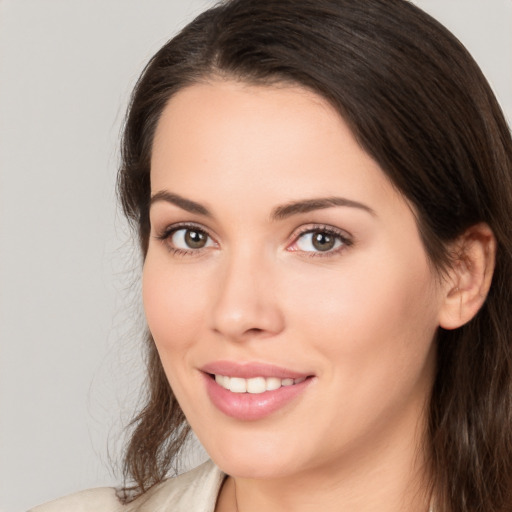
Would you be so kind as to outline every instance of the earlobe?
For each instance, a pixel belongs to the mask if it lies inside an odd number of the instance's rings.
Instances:
[[[448,272],[449,276],[445,283],[445,299],[440,312],[439,325],[445,329],[455,329],[462,326],[473,318],[484,303],[490,287],[494,270],[496,250],[496,239],[490,227],[484,223],[480,223],[471,227],[454,242],[455,261]]]

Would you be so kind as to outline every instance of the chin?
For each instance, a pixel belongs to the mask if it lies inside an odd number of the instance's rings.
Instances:
[[[224,458],[220,461],[213,459],[223,472],[234,477],[244,479],[278,479],[288,476],[293,472],[290,466],[285,467],[281,464],[275,463],[275,461],[262,461],[260,456],[259,460],[246,459],[240,460],[228,460]]]
[[[261,439],[249,441],[245,439],[232,440],[232,438],[223,443],[218,442],[211,446],[206,445],[205,448],[212,459],[221,470],[234,477],[252,479],[272,479],[285,477],[299,469],[300,462],[297,455],[304,452],[304,446],[300,448],[292,443],[288,446],[284,439],[277,439],[274,432],[272,440]]]

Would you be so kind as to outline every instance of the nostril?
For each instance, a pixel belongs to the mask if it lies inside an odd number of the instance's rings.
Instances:
[[[246,331],[247,333],[256,334],[263,332],[263,329],[259,328],[251,328]]]

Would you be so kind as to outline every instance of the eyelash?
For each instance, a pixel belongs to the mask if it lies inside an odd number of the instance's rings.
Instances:
[[[297,233],[292,235],[294,241],[291,245],[296,245],[300,238],[309,233],[322,233],[333,237],[341,242],[341,246],[337,248],[323,252],[321,251],[301,251],[304,256],[314,258],[331,257],[338,254],[354,244],[351,235],[346,232],[328,225],[316,224],[314,225],[309,225],[299,229]]]
[[[157,234],[155,238],[163,242],[168,251],[175,256],[198,256],[203,251],[200,249],[184,249],[173,247],[170,243],[170,238],[178,231],[183,229],[190,230],[202,233],[212,240],[214,240],[206,230],[198,225],[189,223],[179,223],[166,227],[161,233]]]
[[[296,249],[292,249],[291,252],[299,252],[307,257],[330,257],[340,252],[353,245],[353,241],[350,235],[346,232],[327,225],[316,224],[306,226],[302,228],[296,233],[292,233],[293,241],[288,247],[296,245],[300,238],[307,234],[314,233],[322,233],[333,237],[341,242],[341,246],[332,250],[324,251],[303,251]],[[176,256],[196,256],[203,252],[205,248],[193,249],[185,249],[173,247],[169,241],[170,237],[180,230],[185,229],[196,231],[204,234],[216,243],[214,239],[205,229],[198,225],[189,223],[179,223],[168,227],[154,237],[164,243],[169,252]]]

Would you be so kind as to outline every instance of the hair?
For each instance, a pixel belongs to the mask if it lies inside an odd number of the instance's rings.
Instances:
[[[302,86],[327,99],[347,122],[361,147],[374,159],[401,194],[414,206],[419,232],[433,267],[441,271],[451,264],[449,245],[471,226],[485,221],[497,239],[496,265],[491,288],[482,308],[471,321],[457,330],[438,330],[436,371],[429,405],[426,441],[437,512],[489,512],[509,510],[512,504],[512,357],[511,345],[512,214],[512,142],[508,126],[484,75],[462,44],[442,25],[406,0],[227,0],[201,14],[157,52],[145,68],[133,92],[124,129],[118,187],[123,210],[137,232],[144,258],[147,251],[149,234],[150,164],[153,138],[158,121],[169,99],[178,91],[193,84],[221,78],[259,85],[286,83]],[[125,457],[125,476],[140,494],[167,476],[190,430],[167,380],[150,334],[147,343],[147,401],[132,423],[132,435]]]

